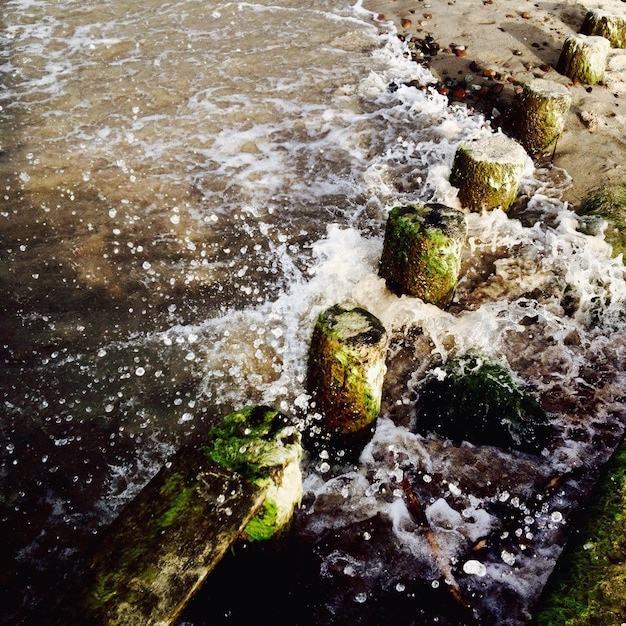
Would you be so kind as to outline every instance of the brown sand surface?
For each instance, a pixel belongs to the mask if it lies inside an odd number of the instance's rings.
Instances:
[[[495,0],[364,0],[363,7],[375,13],[373,18],[385,28],[397,28],[397,36],[412,44],[417,62],[429,66],[443,92],[454,79],[467,88],[465,98],[461,89],[447,88],[451,104],[480,110],[496,125],[509,114],[523,83],[534,78],[543,78],[564,84],[570,89],[573,100],[552,163],[565,170],[572,178],[571,186],[562,195],[575,209],[589,190],[604,185],[626,181],[626,49],[612,49],[609,55],[606,73],[602,83],[592,86],[576,84],[555,70],[566,36],[579,31],[587,11],[597,8],[626,15],[626,0],[608,0],[601,2],[586,0],[569,1]],[[436,54],[428,47],[433,40],[440,47]],[[429,42],[423,58],[424,42]]]

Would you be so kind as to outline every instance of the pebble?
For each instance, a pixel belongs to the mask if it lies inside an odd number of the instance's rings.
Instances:
[[[522,12],[521,15],[522,18],[525,19],[531,19],[531,14],[527,12]]]
[[[489,78],[495,78],[497,73],[496,72],[495,70],[491,69],[487,69],[483,71],[483,76]]]
[[[450,97],[462,99],[466,97],[466,91],[463,87],[457,86],[458,87],[454,88],[450,95],[452,96]]]
[[[407,18],[405,18],[401,20],[401,26],[404,28],[410,28],[410,27],[412,24],[411,20]]]
[[[454,54],[458,57],[465,57],[467,54],[467,50],[463,47],[458,47],[454,48]]]

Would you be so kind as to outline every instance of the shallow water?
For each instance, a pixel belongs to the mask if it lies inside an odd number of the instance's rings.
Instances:
[[[3,4],[0,107],[2,194],[0,209],[2,392],[2,515],[4,622],[16,623],[47,594],[51,578],[61,575],[179,445],[197,440],[224,412],[256,401],[272,404],[295,416],[307,428],[306,351],[316,314],[339,301],[352,300],[377,314],[393,336],[381,419],[374,439],[355,468],[332,469],[322,449],[306,460],[306,495],[295,523],[296,538],[318,559],[306,572],[321,584],[310,613],[319,624],[380,617],[371,605],[389,607],[400,595],[413,616],[415,597],[446,582],[428,544],[409,519],[398,484],[404,472],[425,504],[448,567],[485,623],[523,623],[555,559],[578,497],[587,490],[595,465],[606,458],[623,427],[625,283],[621,259],[611,259],[602,238],[580,234],[574,214],[559,198],[569,176],[558,169],[528,170],[514,214],[472,214],[458,292],[449,312],[388,292],[376,272],[387,211],[397,203],[420,200],[459,205],[447,178],[457,142],[489,131],[486,123],[424,88],[432,79],[368,13],[339,0],[316,2],[201,3],[189,0],[155,3],[14,0]],[[476,350],[507,363],[554,414],[559,436],[540,458],[422,438],[410,432],[421,376],[444,358]],[[446,595],[414,619],[445,621]],[[488,554],[472,552],[473,544],[489,536]]]

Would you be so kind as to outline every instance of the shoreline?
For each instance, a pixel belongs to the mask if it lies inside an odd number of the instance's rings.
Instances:
[[[560,2],[555,4],[533,3],[528,0],[449,0],[442,4],[427,0],[364,0],[363,7],[374,14],[372,19],[383,28],[392,23],[401,39],[408,42],[416,62],[429,67],[442,91],[446,91],[451,103],[481,111],[497,125],[498,117],[509,110],[523,84],[534,78],[543,78],[566,85],[571,92],[572,102],[552,162],[554,166],[564,169],[573,180],[561,197],[575,209],[591,189],[626,182],[626,49],[611,49],[603,82],[593,86],[575,84],[555,70],[565,38],[579,29],[588,10],[599,8],[621,13],[626,12],[626,4],[623,0]]]

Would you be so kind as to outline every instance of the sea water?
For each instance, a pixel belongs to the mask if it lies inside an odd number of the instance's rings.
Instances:
[[[305,496],[293,530],[317,557],[308,574],[322,582],[309,614],[318,623],[381,623],[394,603],[403,610],[394,623],[445,623],[446,588],[456,584],[482,623],[524,623],[559,553],[573,511],[622,431],[625,347],[623,266],[600,235],[584,235],[571,208],[560,199],[570,177],[560,169],[527,167],[516,210],[467,214],[469,230],[456,297],[449,311],[390,293],[377,273],[386,216],[394,205],[422,200],[460,206],[447,177],[458,142],[492,132],[483,118],[449,103],[432,89],[433,76],[412,61],[390,25],[344,0],[262,2],[9,0],[4,3],[0,53],[0,133],[1,383],[3,396],[1,427],[2,621],[16,624],[47,595],[51,580],[63,576],[109,522],[180,445],[200,441],[210,425],[231,410],[260,401],[281,409],[309,428],[305,359],[314,320],[323,309],[346,300],[365,307],[380,318],[392,336],[381,416],[375,435],[357,463],[337,471],[327,449],[316,450],[305,461]],[[540,457],[419,436],[411,432],[423,374],[452,356],[469,352],[497,359],[535,390],[558,427],[557,439]],[[424,505],[436,550],[411,518],[401,486],[405,474]]]

